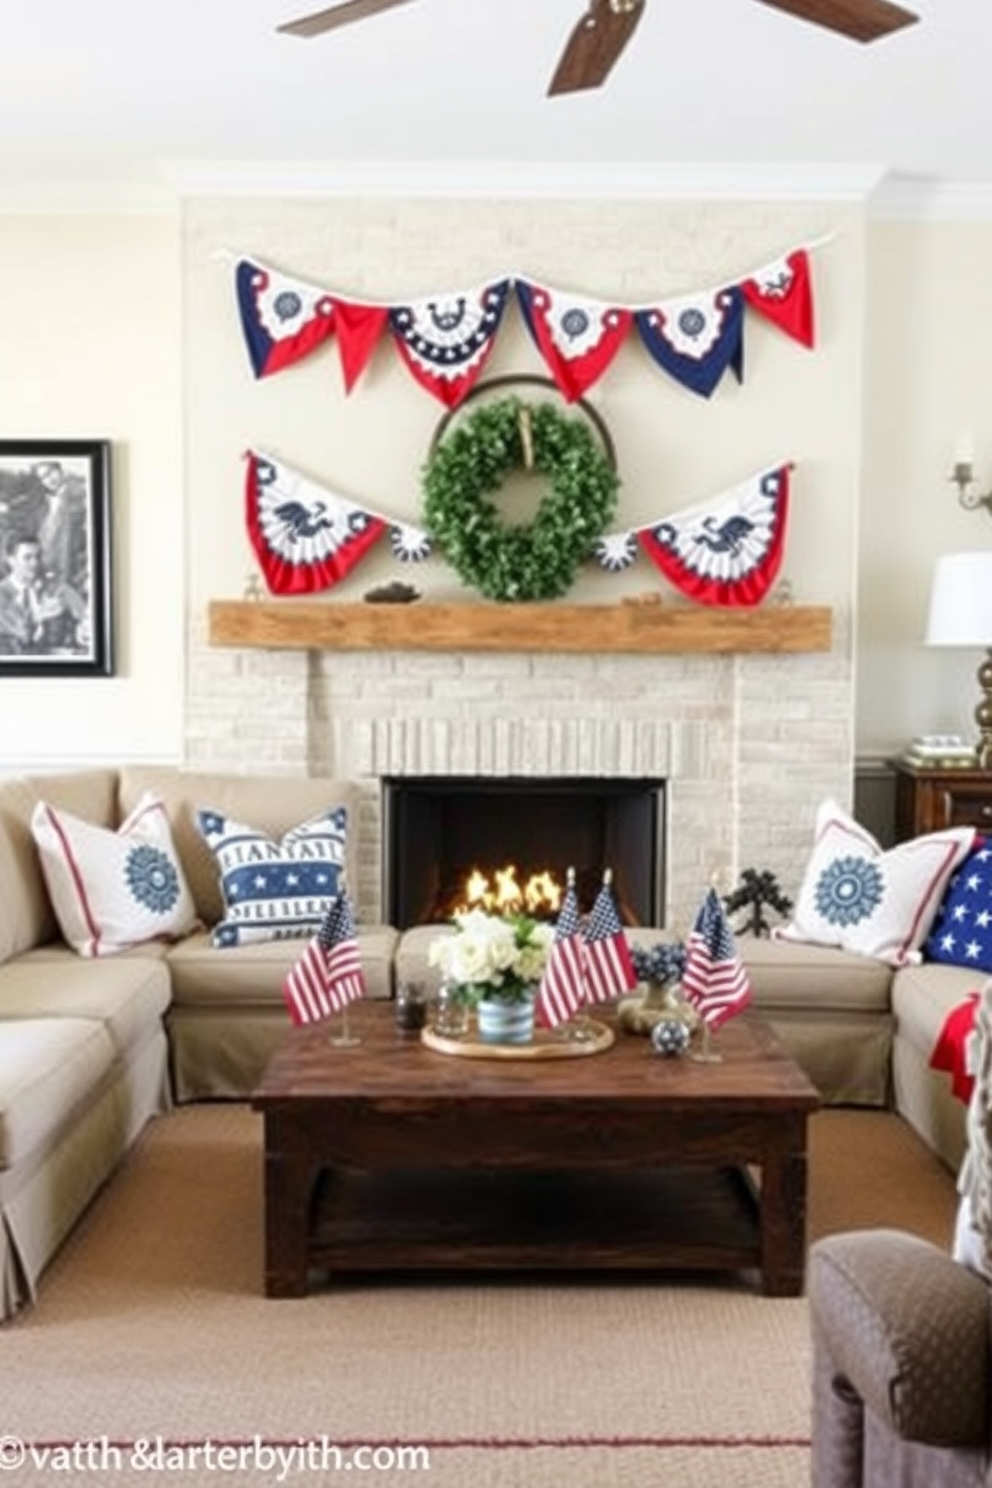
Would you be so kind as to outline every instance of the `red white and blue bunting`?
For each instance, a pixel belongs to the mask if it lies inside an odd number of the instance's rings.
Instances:
[[[786,463],[755,476],[705,502],[628,531],[606,535],[595,544],[595,554],[601,566],[615,572],[632,566],[640,549],[681,593],[700,603],[724,607],[756,606],[767,594],[779,572],[783,555],[788,512],[791,464]]]
[[[333,296],[327,291],[250,260],[241,260],[236,267],[236,292],[243,333],[255,376],[259,378],[278,372],[307,356],[332,334],[335,328]]]
[[[632,314],[630,310],[517,280],[516,293],[528,330],[560,390],[568,401],[574,401],[596,382],[614,359],[631,325]]]
[[[805,250],[798,250],[765,266],[743,282],[741,287],[745,299],[750,306],[803,345],[812,349],[814,342],[814,311],[809,256]]]
[[[592,555],[607,571],[618,572],[631,567],[641,555],[646,556],[679,592],[702,604],[725,607],[745,607],[760,604],[777,578],[783,557],[788,513],[791,463],[785,463],[753,476],[715,497],[674,514],[660,517],[642,526],[605,535],[594,544]],[[425,529],[386,516],[315,481],[285,463],[259,451],[246,452],[245,512],[248,534],[269,591],[277,595],[306,595],[330,588],[346,577],[387,532],[392,556],[402,562],[420,562],[432,555],[432,543]]]
[[[268,589],[274,594],[299,596],[330,588],[346,576],[388,530],[393,555],[402,561],[419,561],[430,555],[429,535],[417,527],[395,522],[314,481],[284,463],[262,453],[250,450],[246,454],[245,510],[247,531]]]
[[[389,310],[389,321],[399,354],[416,380],[450,408],[456,407],[475,384],[492,350],[505,306],[509,289],[509,279],[478,288],[422,299]]]
[[[706,397],[712,394],[728,366],[732,367],[739,382],[743,382],[743,360],[744,296],[739,287],[730,288],[661,303],[655,308],[638,311],[635,318],[642,341],[652,358],[684,386]]]
[[[491,353],[513,288],[528,331],[565,399],[576,400],[606,372],[635,323],[643,345],[656,364],[690,390],[710,397],[728,367],[743,379],[745,310],[749,309],[807,348],[814,346],[814,309],[809,247],[799,247],[732,284],[634,306],[599,300],[509,274],[470,289],[441,292],[398,303],[365,301],[292,278],[257,260],[242,259],[236,262],[235,283],[242,330],[255,376],[266,376],[300,361],[333,335],[337,337],[346,391],[350,392],[370,360],[388,325],[398,354],[416,381],[449,408],[457,407],[474,385]]]

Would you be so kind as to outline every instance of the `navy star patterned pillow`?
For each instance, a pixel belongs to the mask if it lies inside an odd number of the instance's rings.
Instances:
[[[923,949],[924,960],[975,969],[988,973],[992,972],[992,838],[978,836],[973,850],[952,877]]]
[[[347,810],[338,806],[291,829],[277,842],[264,832],[209,809],[197,810],[197,826],[217,860],[224,903],[224,917],[212,930],[212,943],[219,947],[282,939],[309,938],[318,931],[330,904],[338,896],[345,857]]]

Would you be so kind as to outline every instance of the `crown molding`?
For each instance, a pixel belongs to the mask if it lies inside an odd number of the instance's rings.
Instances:
[[[247,161],[228,159],[170,158],[151,163],[146,174],[81,169],[73,174],[0,172],[0,215],[55,213],[171,212],[187,197],[292,197],[432,199],[721,201],[862,202],[871,221],[992,222],[992,181],[962,181],[904,175],[879,165],[784,163],[702,163],[592,162],[580,165],[557,162],[475,162]]]
[[[944,181],[933,178],[913,177],[892,173],[879,183],[868,204],[868,215],[872,221],[914,221],[975,222],[992,221],[992,181]]]
[[[577,200],[787,200],[792,201],[867,200],[884,175],[884,167],[842,164],[656,164],[640,162],[479,162],[464,161],[405,163],[292,161],[274,162],[172,160],[159,164],[163,174],[179,196],[286,196]]]

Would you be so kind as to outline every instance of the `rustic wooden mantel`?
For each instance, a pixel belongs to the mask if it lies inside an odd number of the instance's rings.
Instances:
[[[208,643],[217,647],[348,651],[373,650],[609,653],[788,653],[830,651],[833,613],[827,606],[774,605],[742,610],[660,603],[624,603],[603,605],[454,603],[417,602],[413,604],[342,603],[287,600],[278,602],[216,600],[208,606]]]

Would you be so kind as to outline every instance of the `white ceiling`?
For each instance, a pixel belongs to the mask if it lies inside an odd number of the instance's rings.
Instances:
[[[203,189],[207,183],[295,187],[337,179],[351,186],[449,179],[481,188],[511,177],[601,194],[606,184],[688,174],[744,183],[764,171],[797,185],[856,167],[958,188],[992,188],[991,0],[908,0],[921,22],[865,47],[751,0],[650,0],[639,28],[606,84],[595,92],[546,98],[546,82],[585,0],[422,0],[310,40],[277,34],[276,25],[320,8],[323,0],[3,0],[0,4],[0,205],[21,193],[114,186]]]

